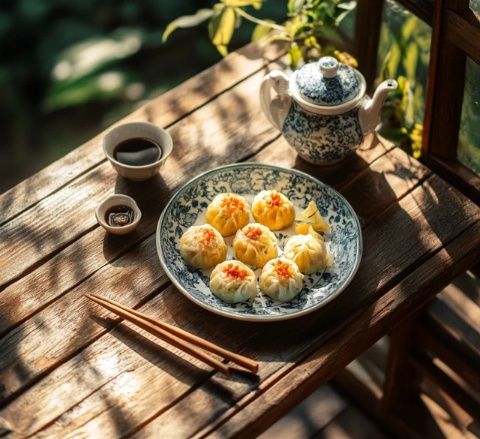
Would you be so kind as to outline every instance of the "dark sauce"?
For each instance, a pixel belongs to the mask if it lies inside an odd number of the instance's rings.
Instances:
[[[127,206],[123,205],[117,205],[119,206],[114,206],[107,210],[105,216],[105,220],[109,226],[116,227],[121,227],[130,224],[134,221],[134,213],[133,209]]]
[[[162,155],[162,150],[159,144],[147,138],[131,138],[120,143],[114,148],[113,155],[115,160],[126,165],[135,166],[142,166],[151,164],[159,160]]]

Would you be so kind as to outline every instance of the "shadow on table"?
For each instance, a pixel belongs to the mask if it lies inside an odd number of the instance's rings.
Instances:
[[[198,335],[215,341],[229,349],[241,352],[261,360],[266,376],[276,368],[265,363],[290,362],[306,357],[317,350],[337,333],[343,331],[344,337],[349,324],[354,321],[356,326],[351,328],[352,333],[361,334],[369,330],[374,316],[366,314],[369,305],[399,283],[407,275],[413,271],[442,244],[442,237],[448,234],[442,226],[442,220],[434,215],[442,189],[435,180],[428,179],[421,190],[414,190],[418,183],[414,173],[393,157],[387,155],[383,157],[386,169],[372,170],[361,157],[355,156],[342,165],[329,168],[317,168],[298,159],[294,166],[330,184],[344,186],[344,193],[357,212],[364,212],[364,255],[359,271],[350,286],[336,299],[322,309],[301,318],[284,322],[256,323],[234,321],[212,314],[189,303],[185,298],[166,292],[163,299],[164,306],[177,310],[172,316],[178,326],[191,330],[195,329]],[[399,202],[396,190],[390,184],[395,178],[407,181]],[[347,184],[343,184],[344,176],[340,173],[359,168],[365,168]],[[337,370],[345,365],[351,358],[346,354],[341,360],[335,362]],[[446,194],[449,202],[455,205],[460,204],[453,194]],[[178,312],[179,301],[189,310]],[[244,379],[246,385],[256,387],[250,380]],[[309,360],[317,358],[319,354],[313,354]],[[409,295],[409,290],[400,294]],[[355,193],[354,199],[348,196]],[[213,394],[218,391],[212,387]]]
[[[21,325],[10,331],[0,339],[0,411],[12,398],[12,392],[9,386],[9,382],[18,382],[23,383],[30,379],[31,374],[27,364],[22,359],[21,354],[18,350],[18,345],[22,340],[24,336],[24,331]],[[10,318],[2,312],[2,308],[0,306],[0,320],[5,327],[9,327],[12,323]],[[2,423],[4,421],[0,416],[0,437],[2,436],[1,431],[5,430],[10,428]],[[9,377],[5,372],[9,366],[13,365]]]
[[[138,329],[132,329],[127,322],[123,322],[117,326],[118,320],[93,316],[91,318],[98,324],[108,330],[114,328],[110,334],[123,343],[153,365],[160,368],[172,376],[187,384],[192,384],[197,379],[205,379],[209,374],[205,371],[193,366],[190,362],[170,351],[156,341],[157,339],[150,335],[145,336],[140,333]]]

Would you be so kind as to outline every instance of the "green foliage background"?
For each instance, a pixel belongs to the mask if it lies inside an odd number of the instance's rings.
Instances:
[[[466,68],[466,78],[464,90],[464,98],[462,106],[462,112],[459,137],[458,157],[460,161],[475,172],[480,175],[480,84],[479,80],[480,76],[480,67],[468,58]],[[480,4],[478,9],[480,13]]]
[[[133,2],[121,2],[114,0],[2,0],[0,5],[0,129],[2,134],[0,146],[0,192],[7,189],[70,151],[145,101],[178,84],[221,59],[221,56],[204,36],[205,28],[181,30],[174,40],[162,44],[162,35],[168,23],[183,14],[195,12],[198,8],[211,5],[211,0],[137,0]],[[239,30],[232,41],[232,49],[248,43],[254,25]],[[262,12],[281,20],[284,14],[283,5],[272,1]]]
[[[382,111],[382,125],[380,130],[381,134],[398,144],[409,153],[417,157],[420,155],[423,120],[425,108],[425,97],[430,52],[431,28],[420,19],[392,0],[386,0],[384,8],[384,15],[378,52],[379,72],[379,81],[388,78],[397,78],[399,85],[398,90],[388,96],[386,104]]]

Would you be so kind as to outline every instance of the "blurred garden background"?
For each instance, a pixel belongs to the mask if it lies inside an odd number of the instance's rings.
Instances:
[[[195,12],[199,8],[213,4],[207,0],[140,0],[133,2],[121,2],[113,0],[2,0],[0,8],[0,128],[2,134],[0,144],[0,193],[67,153],[143,103],[180,83],[221,59],[221,56],[211,44],[203,27],[181,30],[163,45],[162,34],[167,24],[181,15]],[[283,4],[271,1],[266,3],[260,14],[281,20],[284,15]],[[240,47],[249,41],[253,26],[246,26],[237,32],[231,48]]]
[[[162,35],[168,23],[180,16],[193,13],[200,8],[213,7],[213,0],[138,0],[134,2],[121,2],[109,0],[2,0],[0,8],[0,127],[2,133],[0,147],[0,193],[67,153],[143,103],[180,83],[219,60],[221,56],[209,40],[205,24],[187,29],[178,30],[163,44]],[[388,0],[385,7],[378,58],[378,80],[388,76],[398,78],[401,86],[399,91],[390,98],[383,115],[382,133],[402,145],[405,150],[419,156],[431,34],[430,27],[392,0]],[[459,153],[470,167],[480,172],[480,134],[476,127],[480,121],[480,88],[478,83],[479,69],[477,65],[467,67],[468,99],[464,99],[464,105]],[[263,1],[261,9],[251,11],[256,16],[281,22],[287,18],[287,1]],[[235,32],[229,48],[233,50],[249,42],[255,25],[244,21]],[[353,36],[355,2],[350,2],[353,7],[352,13],[341,25],[342,34]]]

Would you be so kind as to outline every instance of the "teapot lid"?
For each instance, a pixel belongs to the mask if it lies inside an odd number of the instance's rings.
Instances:
[[[363,79],[359,73],[353,68],[339,62],[334,58],[330,56],[324,56],[317,61],[306,64],[295,73],[294,84],[300,96],[309,103],[322,106],[336,106],[350,101],[358,96],[362,91],[362,85]]]

